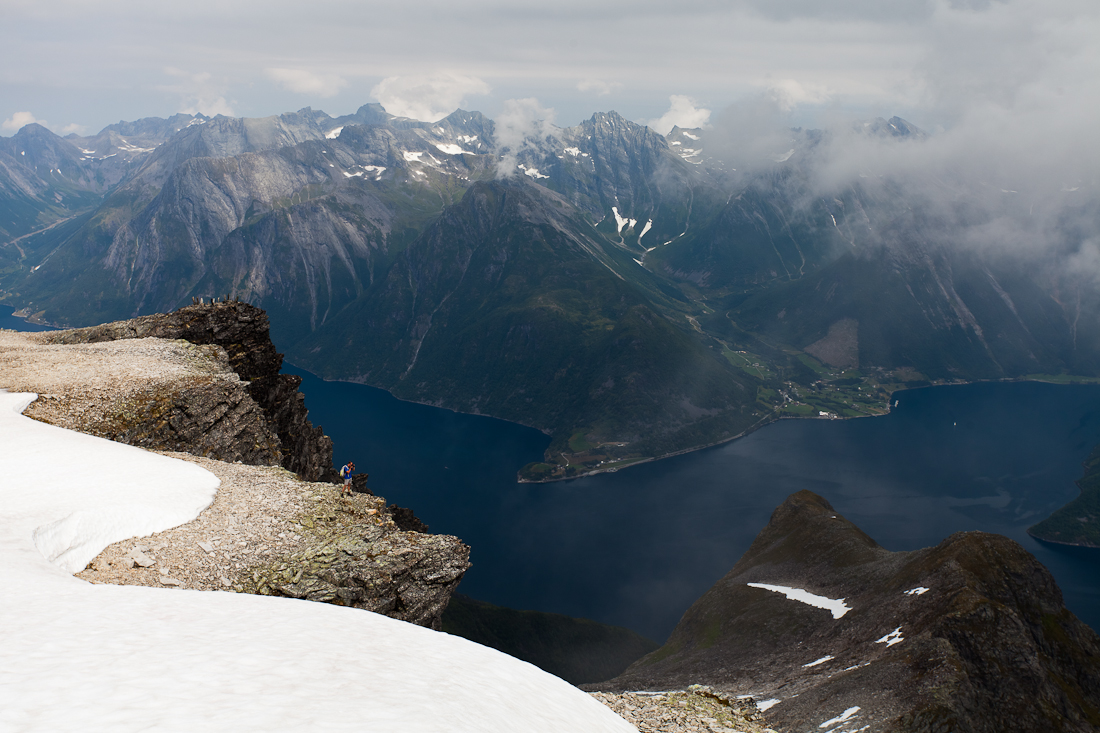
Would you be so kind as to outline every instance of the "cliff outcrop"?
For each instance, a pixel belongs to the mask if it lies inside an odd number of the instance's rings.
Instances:
[[[226,590],[298,598],[360,608],[439,630],[441,616],[469,564],[469,547],[455,537],[406,531],[397,525],[383,498],[363,493],[341,499],[337,485],[302,481],[284,468],[235,464],[171,452],[174,457],[192,462],[216,474],[222,482],[213,504],[191,523],[143,538],[122,541],[107,548],[77,576],[90,582],[175,587],[200,590]]]
[[[323,479],[331,476],[331,441],[309,423],[297,378],[277,374],[281,359],[268,339],[265,313],[242,303],[220,303],[86,329],[32,334],[0,331],[0,388],[40,394],[24,414],[51,424],[156,450],[202,465],[222,480],[214,503],[191,522],[168,531],[110,545],[79,575],[91,582],[250,592],[307,599],[363,608],[434,629],[469,564],[469,548],[454,536],[430,535],[411,511],[387,506],[384,499],[365,493],[342,499],[334,483],[303,480],[296,472]]]
[[[283,359],[270,340],[268,316],[263,310],[238,301],[191,305],[171,313],[146,316],[85,328],[52,332],[44,336],[44,343],[73,345],[146,338],[181,339],[196,345],[212,345],[224,349],[229,369],[237,374],[251,399],[260,408],[267,431],[277,439],[273,441],[265,434],[261,440],[251,432],[220,431],[227,439],[219,442],[220,448],[203,446],[197,454],[255,464],[278,463],[308,481],[334,481],[338,478],[332,466],[332,441],[309,422],[303,396],[298,391],[301,377],[279,374]],[[195,434],[190,416],[197,416],[201,427],[204,415],[208,424],[218,413],[232,413],[242,400],[239,395],[226,394],[220,403],[217,395],[182,393],[170,398],[165,396],[149,405],[137,406],[130,420],[115,420],[121,425],[115,434],[103,436],[129,443],[128,436],[140,437],[139,446],[190,452],[187,436]]]
[[[1059,589],[1049,572],[1015,541],[979,532],[956,533],[935,547],[912,552],[888,552],[812,492],[805,491],[789,496],[735,567],[688,610],[664,646],[635,663],[620,677],[594,687],[611,690],[668,689],[700,681],[727,692],[768,699],[768,720],[785,731],[859,730],[920,732],[1095,731],[1100,727],[1100,637],[1065,608]]]

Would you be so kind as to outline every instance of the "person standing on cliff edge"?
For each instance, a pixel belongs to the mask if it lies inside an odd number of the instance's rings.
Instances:
[[[352,494],[352,477],[355,466],[354,461],[350,461],[340,469],[340,474],[344,481],[342,491],[342,495],[347,496]]]

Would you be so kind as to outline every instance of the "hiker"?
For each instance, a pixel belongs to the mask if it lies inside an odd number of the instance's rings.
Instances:
[[[355,466],[354,461],[350,461],[340,469],[340,474],[344,481],[342,491],[342,495],[352,495],[352,477]]]

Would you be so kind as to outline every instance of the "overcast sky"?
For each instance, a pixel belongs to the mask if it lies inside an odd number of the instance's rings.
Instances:
[[[516,0],[416,0],[400,3],[353,0],[191,0],[169,3],[121,0],[0,0],[0,134],[11,135],[24,123],[37,120],[57,132],[94,132],[113,122],[178,112],[262,116],[311,106],[339,116],[369,101],[381,101],[391,112],[428,119],[462,107],[498,117],[511,100],[531,100],[559,125],[573,125],[597,111],[613,110],[657,128],[703,124],[729,106],[762,95],[777,99],[793,123],[813,125],[831,117],[902,116],[931,132],[950,128],[979,105],[1022,115],[1036,106],[1097,121],[1100,102],[1100,3],[1095,0],[747,0],[559,0],[553,3]]]

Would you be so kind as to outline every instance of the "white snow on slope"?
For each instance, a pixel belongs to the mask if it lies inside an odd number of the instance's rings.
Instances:
[[[812,662],[802,665],[803,668],[808,668],[812,667],[817,666],[826,662],[834,659],[835,657],[831,655],[825,655],[827,656],[818,659]]]
[[[580,156],[581,152],[579,148],[573,147],[564,147],[564,152],[574,157]]]
[[[697,136],[693,134],[689,133],[685,131],[681,131],[682,134],[686,137],[694,141],[698,141],[700,138]]]
[[[847,709],[839,716],[835,717],[820,724],[818,728],[826,728],[836,724],[846,722],[856,715],[861,708],[858,705]]]
[[[332,130],[325,135],[325,139],[334,139],[338,138],[344,126],[342,126]]]
[[[920,586],[904,592],[905,595],[922,595],[931,589],[921,586]]]
[[[761,711],[765,711],[769,709],[780,702],[782,702],[778,699],[773,698],[765,700],[756,702],[756,707]]]
[[[549,178],[549,176],[540,173],[539,169],[532,167],[528,167],[521,163],[517,165],[518,169],[522,170],[524,174],[535,179],[545,178]]]
[[[759,588],[784,594],[789,599],[798,601],[818,608],[822,608],[831,611],[834,619],[838,619],[842,617],[851,609],[844,604],[844,599],[833,599],[809,593],[808,591],[782,586],[754,583],[747,583],[749,587]]]
[[[405,161],[410,162],[420,162],[420,157],[425,153],[421,152],[417,152],[403,151],[403,157]]]
[[[640,234],[639,233],[638,241],[640,245],[643,236],[651,229],[652,225],[652,221],[650,218],[644,226]]]
[[[774,160],[778,163],[786,162],[792,156],[796,150],[792,149],[787,152],[783,154],[775,155]]]
[[[436,143],[435,147],[444,153],[451,155],[476,154],[472,152],[463,150],[460,146],[450,143],[440,144]]]
[[[900,631],[901,627],[898,627],[893,631],[879,639],[874,643],[885,643],[888,647],[901,642],[905,640]]]
[[[628,225],[632,228],[637,222],[637,220],[625,218],[620,215],[616,206],[611,208],[617,224],[617,232],[621,234],[624,227]]]
[[[468,641],[364,611],[305,601],[231,593],[88,584],[71,576],[111,541],[167,528],[191,519],[212,500],[218,479],[196,466],[34,421],[19,414],[35,396],[0,392],[0,624],[5,639],[0,648],[0,684],[5,702],[0,708],[0,730],[39,731],[181,731],[364,730],[387,732],[635,731],[633,727],[586,694],[532,666]]]

